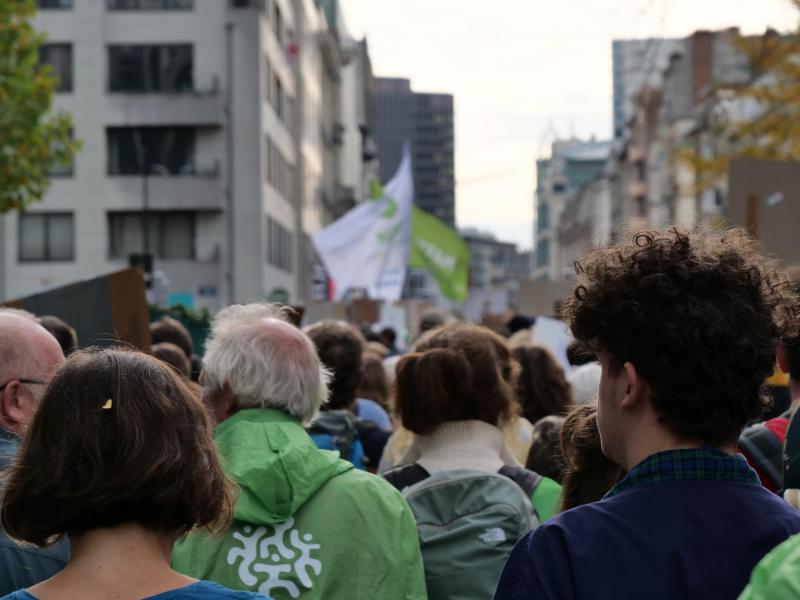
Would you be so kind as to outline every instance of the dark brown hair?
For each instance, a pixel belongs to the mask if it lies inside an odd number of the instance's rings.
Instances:
[[[141,353],[117,349],[94,349],[74,353],[51,381],[7,480],[0,517],[3,529],[13,538],[43,546],[68,534],[75,535],[94,529],[135,522],[156,531],[185,532],[196,526],[216,529],[225,525],[231,516],[234,501],[229,483],[220,466],[207,415],[201,402],[171,370],[156,359]]]
[[[151,340],[152,345],[167,342],[174,344],[183,350],[188,359],[194,354],[194,350],[192,338],[187,328],[178,320],[168,316],[164,316],[157,321],[150,324]]]
[[[532,434],[532,443],[527,457],[526,468],[536,472],[543,476],[548,477],[560,483],[563,478],[564,465],[561,453],[560,432],[565,420],[562,416],[551,415],[541,419],[534,424]]]
[[[549,351],[541,347],[528,345],[513,349],[510,354],[521,366],[521,372],[518,380],[517,389],[518,398],[522,407],[524,417],[533,424],[548,415],[565,415],[570,409],[573,404],[571,388],[565,377],[563,370]]]
[[[362,356],[364,349],[364,341],[353,327],[342,321],[330,320],[323,320],[305,329],[305,332],[314,344],[320,359],[324,365],[333,371],[333,378],[329,385],[330,395],[328,403],[322,409],[348,409],[352,407],[356,399],[356,392],[361,377],[362,365]]]
[[[48,315],[40,318],[39,323],[55,337],[59,344],[65,357],[67,357],[78,349],[78,338],[76,330],[60,318],[55,316]]]
[[[564,474],[562,482],[561,507],[562,511],[600,500],[624,475],[624,469],[603,455],[596,417],[597,408],[593,405],[585,405],[574,409],[565,419],[560,432],[561,455],[564,465]]]
[[[358,397],[372,400],[378,403],[385,409],[389,408],[388,404],[390,392],[390,385],[383,366],[383,359],[378,355],[371,352],[367,352],[363,354],[363,366],[362,373],[357,392]]]
[[[156,344],[151,347],[151,354],[166,364],[172,367],[179,373],[187,378],[191,378],[191,362],[181,348],[169,342],[163,342]]]
[[[763,381],[773,372],[778,341],[796,327],[797,297],[791,292],[785,274],[760,254],[756,243],[740,230],[730,230],[720,234],[702,230],[687,232],[674,228],[667,231],[636,233],[631,241],[594,252],[583,265],[576,265],[581,280],[561,312],[577,339],[610,356],[612,374],[630,361],[650,386],[652,405],[661,423],[675,435],[715,446],[735,440],[748,422],[757,419],[769,404],[762,392]]]
[[[501,338],[484,327],[453,322],[436,330],[422,339],[417,346],[417,352],[402,357],[397,366],[397,388],[396,409],[405,427],[416,434],[428,434],[445,422],[461,420],[479,420],[495,425],[510,418],[513,414],[514,400],[513,388],[503,375],[504,369],[510,381],[514,379],[513,367],[507,350]]]

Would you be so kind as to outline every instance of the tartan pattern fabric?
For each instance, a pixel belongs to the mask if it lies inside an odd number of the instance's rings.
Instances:
[[[625,490],[645,484],[672,481],[709,481],[732,482],[759,484],[758,476],[741,455],[732,456],[715,448],[704,447],[693,449],[683,449],[660,452],[650,456],[633,468],[626,477],[610,490],[605,497],[612,497]]]

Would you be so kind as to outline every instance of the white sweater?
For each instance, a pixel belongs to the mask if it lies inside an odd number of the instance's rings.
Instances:
[[[473,420],[446,422],[429,434],[415,436],[412,444],[400,464],[418,463],[430,473],[443,470],[470,469],[495,473],[505,465],[519,465],[504,440],[503,434],[497,427],[481,421]]]

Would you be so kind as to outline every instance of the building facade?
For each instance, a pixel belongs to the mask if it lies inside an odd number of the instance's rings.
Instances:
[[[515,312],[519,305],[518,293],[521,281],[530,279],[531,270],[531,252],[520,252],[515,244],[497,240],[493,235],[472,229],[468,229],[461,232],[470,249],[471,256],[470,267],[469,294],[463,309],[464,317],[477,321],[486,315],[498,315],[510,310]]]
[[[375,130],[379,158],[381,181],[386,182],[393,176],[402,158],[403,147],[406,142],[411,145],[415,192],[415,204],[438,218],[450,226],[455,228],[454,123],[453,96],[448,94],[434,94],[413,92],[409,79],[375,78]]]
[[[561,238],[561,223],[564,212],[569,207],[566,218],[574,218],[588,213],[577,205],[586,202],[592,202],[594,195],[584,193],[585,188],[603,176],[611,149],[611,141],[569,139],[556,141],[551,145],[551,157],[537,160],[537,184],[535,196],[534,258],[533,279],[561,280],[573,273],[572,253],[565,252],[564,242]],[[602,200],[602,206],[589,209],[590,214],[610,209],[610,204]],[[594,237],[605,237],[599,231]]]
[[[44,200],[23,213],[2,216],[2,272],[0,293],[6,300],[123,268],[133,255],[152,254],[153,268],[172,296],[191,306],[215,310],[228,302],[267,299],[303,303],[307,298],[315,258],[309,252],[308,236],[331,221],[336,213],[325,204],[337,181],[335,140],[322,140],[340,118],[340,63],[325,64],[327,44],[339,45],[336,30],[328,25],[323,6],[301,0],[112,0],[100,3],[40,0],[35,26],[48,37],[41,57],[52,64],[60,82],[53,107],[73,114],[74,135],[84,143],[73,164],[53,176],[52,185]]]

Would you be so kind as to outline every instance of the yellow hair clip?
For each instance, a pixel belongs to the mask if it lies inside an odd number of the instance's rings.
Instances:
[[[103,410],[110,410],[112,407],[113,403],[112,399],[107,399],[107,400],[103,406],[102,407]]]

